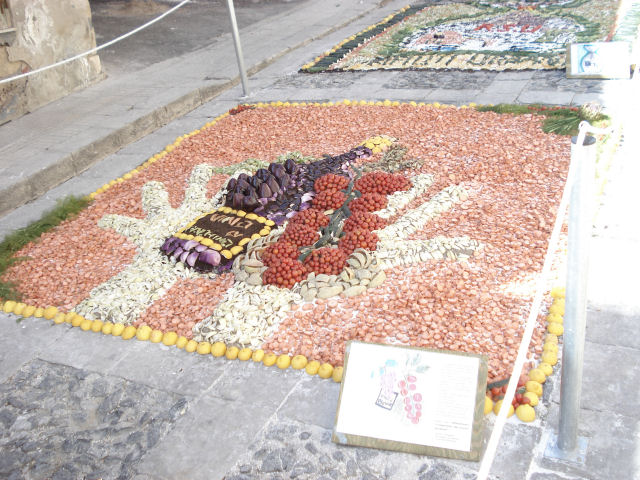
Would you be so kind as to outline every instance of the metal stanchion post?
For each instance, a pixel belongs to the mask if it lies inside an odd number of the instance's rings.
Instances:
[[[595,178],[595,158],[596,142],[594,137],[586,136],[583,145],[572,144],[572,158],[576,159],[576,175],[570,198],[568,242],[568,261],[564,323],[561,390],[561,412],[559,425],[558,446],[565,451],[573,451],[577,445],[577,434],[581,392],[586,320],[587,288],[589,247],[593,220],[593,204],[594,200],[593,189]]]
[[[249,95],[248,82],[245,69],[242,51],[237,24],[233,0],[227,0],[227,4],[230,17],[232,32],[240,76],[243,89],[243,96],[246,97]]]
[[[593,217],[596,144],[596,139],[581,132],[577,137],[573,137],[571,151],[571,165],[573,180],[570,199],[568,231],[568,255],[562,359],[560,411],[559,428],[557,438],[552,438],[544,455],[583,464],[586,456],[587,438],[578,437],[578,426],[582,380],[586,319],[588,265],[589,248]]]

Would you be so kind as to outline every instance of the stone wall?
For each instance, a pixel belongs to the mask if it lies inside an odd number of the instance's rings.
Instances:
[[[45,66],[86,51],[96,46],[95,37],[88,0],[0,0],[0,5],[7,5],[0,14],[0,79],[9,77]],[[0,84],[0,124],[16,118],[77,89],[83,88],[102,77],[99,55],[91,55],[56,68],[5,84]]]

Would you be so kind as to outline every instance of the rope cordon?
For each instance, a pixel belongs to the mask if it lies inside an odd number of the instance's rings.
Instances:
[[[103,49],[131,36],[159,21],[192,0],[183,0],[182,2],[155,18],[131,31],[104,44],[69,58],[60,61],[22,74],[0,80],[0,85],[6,83],[7,83],[36,74],[65,64],[79,59]]]

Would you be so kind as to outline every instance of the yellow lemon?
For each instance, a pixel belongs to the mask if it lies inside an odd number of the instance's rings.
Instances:
[[[545,383],[546,379],[546,375],[544,373],[541,369],[535,368],[536,369],[532,369],[529,373],[529,379],[533,381],[537,382],[541,384]]]
[[[565,298],[558,298],[556,299],[555,299],[552,305],[557,305],[563,308],[565,307]]]
[[[75,315],[72,319],[71,323],[73,327],[80,327],[81,325],[85,320],[85,318],[80,315]]]
[[[303,355],[297,355],[292,358],[291,363],[292,368],[296,370],[299,370],[306,367],[307,363],[308,363],[307,358]]]
[[[553,368],[550,364],[543,362],[542,362],[536,367],[539,369],[543,371],[543,372],[546,376],[550,376],[553,372]]]
[[[45,310],[41,307],[37,307],[33,315],[34,317],[39,318],[43,317],[44,311]]]
[[[25,317],[29,317],[33,316],[36,310],[36,307],[31,305],[27,305],[22,314]]]
[[[485,397],[484,414],[485,415],[489,414],[493,409],[494,403],[493,405],[493,400],[488,396],[486,395]]]
[[[167,346],[172,346],[176,344],[178,337],[177,333],[175,332],[167,332],[163,335],[162,342],[163,344]]]
[[[12,312],[16,305],[16,302],[14,301],[8,300],[10,301],[6,301],[3,306],[3,311],[6,313],[12,313]]]
[[[565,309],[564,305],[562,305],[554,303],[549,308],[549,313],[552,314],[564,315],[565,311]]]
[[[106,322],[102,325],[102,329],[101,330],[103,334],[108,335],[112,333],[114,325],[112,322]]]
[[[77,315],[75,312],[71,311],[65,315],[65,322],[71,324],[72,324],[73,318]]]
[[[545,343],[543,346],[543,351],[550,351],[556,353],[558,352],[559,348],[557,344],[550,342],[549,343]]]
[[[320,367],[320,363],[317,361],[313,360],[313,361],[307,363],[305,370],[309,375],[315,375],[317,374]]]
[[[222,342],[215,342],[212,346],[211,354],[215,357],[221,357],[225,355],[227,349],[226,345]]]
[[[331,377],[333,373],[333,366],[327,363],[324,363],[319,367],[318,374],[320,377],[326,379]]]
[[[112,331],[112,335],[114,336],[118,336],[122,335],[123,332],[125,327],[122,323],[115,323],[113,326]]]
[[[228,347],[225,354],[226,358],[230,360],[236,360],[239,352],[239,348],[235,346],[231,346],[233,347]]]
[[[522,404],[517,407],[515,412],[517,417],[524,422],[532,422],[535,418],[535,412],[534,408],[530,405],[526,404]]]
[[[26,307],[26,304],[22,303],[17,303],[14,307],[13,309],[13,313],[17,315],[22,315],[23,312]]]
[[[185,346],[185,351],[189,353],[192,353],[196,351],[198,344],[199,343],[194,340],[189,340]]]
[[[92,325],[93,322],[91,320],[85,319],[81,322],[80,327],[83,331],[87,331],[91,329]]]
[[[557,355],[555,352],[547,351],[543,351],[542,357],[541,358],[542,362],[547,363],[552,366],[556,365],[557,363]]]
[[[343,376],[343,368],[344,367],[340,366],[333,369],[332,379],[337,383],[341,383]]]
[[[502,406],[503,402],[503,400],[498,400],[495,404],[493,408],[495,415],[498,415]],[[510,403],[508,412],[507,417],[511,417],[514,413],[514,407]]]
[[[238,359],[242,361],[246,361],[250,359],[252,355],[253,351],[249,348],[242,348],[238,353]]]
[[[60,324],[65,322],[65,314],[61,312],[59,312],[54,316],[53,321],[56,324]]]
[[[557,314],[553,313],[555,314],[548,314],[546,318],[548,323],[558,323],[562,324],[563,322],[563,318],[561,315]]]
[[[265,353],[262,349],[259,349],[254,351],[251,357],[254,362],[262,362],[262,361],[264,357]]]
[[[526,382],[525,387],[526,391],[535,393],[539,398],[542,395],[543,391],[542,385],[538,382],[531,380],[530,380]]]
[[[176,347],[180,349],[184,349],[186,346],[189,340],[185,337],[183,336],[179,336],[176,340]]]
[[[152,328],[147,325],[145,325],[138,328],[136,334],[136,338],[141,341],[145,341],[149,340],[151,334]]]
[[[562,335],[564,331],[563,325],[558,323],[552,323],[548,324],[547,329],[548,332],[558,336],[558,335]]]
[[[266,353],[263,359],[263,364],[266,366],[271,366],[275,364],[277,360],[277,356],[273,353]]]
[[[283,354],[278,357],[276,363],[279,369],[286,369],[290,366],[291,362],[291,358],[289,355]]]
[[[198,354],[206,355],[211,353],[211,344],[208,342],[202,341],[204,342],[199,342],[197,346],[197,350],[196,350]]]
[[[151,343],[159,343],[162,341],[164,333],[160,330],[154,330],[151,332],[150,339]]]
[[[547,333],[545,336],[544,341],[546,343],[553,343],[558,344],[558,339],[557,335],[551,333]]]
[[[533,392],[526,392],[522,395],[530,400],[530,405],[532,406],[536,406],[539,402],[539,398],[537,394]]]
[[[97,333],[101,331],[103,326],[103,322],[100,320],[94,320],[90,330],[96,333]]]
[[[124,340],[128,340],[134,337],[136,333],[136,327],[129,325],[130,326],[126,326],[122,332],[121,338]]]
[[[58,309],[54,306],[50,306],[45,309],[43,313],[43,317],[48,320],[52,320],[54,316],[58,313]]]
[[[551,296],[554,298],[564,298],[566,295],[566,291],[565,287],[553,287],[551,291]]]

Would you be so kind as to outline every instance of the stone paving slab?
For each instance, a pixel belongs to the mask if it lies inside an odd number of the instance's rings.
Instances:
[[[475,479],[478,463],[355,447],[338,445],[331,442],[331,429],[282,417],[282,411],[278,411],[278,417],[274,417],[225,476],[225,480],[256,480],[265,478],[296,479],[376,479],[403,480],[408,478],[429,479]],[[507,425],[505,435],[508,441],[503,444],[495,460],[495,466],[490,479],[524,479],[529,468],[529,457],[541,435],[540,429],[525,425]],[[487,439],[490,431],[487,427]]]
[[[135,341],[128,341],[126,345],[120,345],[121,355],[109,370],[110,374],[155,388],[196,398],[209,390],[225,373],[229,363],[221,359],[216,360],[207,356],[189,354],[174,347],[169,347],[154,343]]]
[[[187,403],[184,397],[105,375],[34,359],[0,385],[0,421],[4,427],[0,430],[0,477],[15,480],[25,478],[63,480],[78,478],[126,479],[132,476],[136,464],[145,451],[153,448],[166,434],[187,409]]]
[[[562,472],[562,478],[572,478],[590,480],[615,479],[630,479],[637,478],[639,472],[637,462],[637,447],[640,436],[640,421],[632,410],[629,415],[622,415],[613,412],[609,408],[603,411],[583,407],[580,412],[579,435],[588,439],[587,458],[584,465],[544,457],[544,448],[547,444],[547,436],[551,430],[547,428],[539,446],[531,470],[550,471]],[[559,404],[553,404],[550,409],[548,421],[549,425],[558,425]],[[535,475],[531,475],[530,480],[538,479]]]
[[[53,329],[52,325],[35,318],[27,318],[16,321],[15,316],[0,315],[1,328],[0,343],[0,382],[4,381],[11,376],[24,364],[34,359],[39,352],[48,350],[50,346],[55,344],[64,333],[64,329]]]
[[[190,408],[189,414],[151,451],[144,457],[138,468],[139,472],[158,479],[188,478],[192,480],[219,478],[223,478],[226,471],[231,468],[239,451],[243,451],[271,416],[272,412],[253,400],[257,399],[264,394],[270,395],[274,401],[287,393],[282,391],[278,396],[271,388],[267,390],[249,388],[250,392],[245,392],[240,396],[233,399],[226,399],[215,396],[205,396]]]

